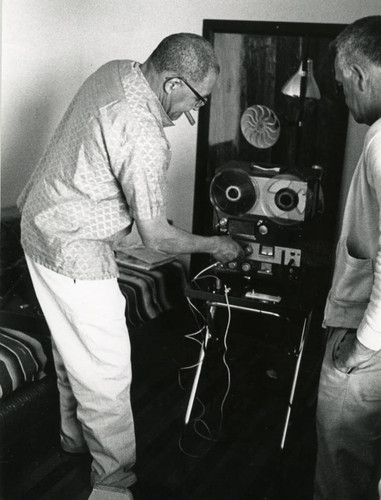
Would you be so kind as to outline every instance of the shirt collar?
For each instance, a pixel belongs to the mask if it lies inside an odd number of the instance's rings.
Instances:
[[[139,76],[145,84],[149,90],[155,102],[155,104],[158,108],[160,113],[163,125],[163,127],[173,126],[175,125],[166,112],[163,107],[155,93],[153,92],[146,79],[140,68],[140,63],[136,62],[135,62],[133,66]]]

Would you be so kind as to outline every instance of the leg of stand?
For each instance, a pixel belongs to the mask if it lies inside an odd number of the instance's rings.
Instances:
[[[311,321],[312,311],[311,311],[304,321],[299,345],[299,349],[296,366],[295,368],[293,381],[287,410],[286,418],[281,441],[281,450],[284,449],[286,437],[288,429],[291,412],[297,382],[305,343],[308,333]]]
[[[197,367],[195,375],[193,382],[190,396],[186,412],[185,419],[185,426],[189,423],[190,418],[196,394],[199,381],[207,347],[208,342],[211,336],[209,329],[208,320],[213,318],[215,306],[211,306],[209,309],[208,316],[204,341],[201,346]]]

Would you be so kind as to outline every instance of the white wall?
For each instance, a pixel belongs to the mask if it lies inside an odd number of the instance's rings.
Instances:
[[[160,40],[168,34],[183,31],[202,33],[203,19],[223,19],[333,23],[348,23],[359,17],[381,13],[381,0],[284,0],[50,0],[3,0],[2,33],[2,207],[12,207],[24,186],[59,120],[78,87],[92,71],[108,60],[120,58],[132,58],[143,62]],[[190,127],[186,119],[182,118],[167,133],[172,144],[173,158],[170,174],[169,216],[180,227],[190,230],[192,223],[193,195],[197,127]],[[364,129],[351,124],[347,155],[348,172],[356,162]]]

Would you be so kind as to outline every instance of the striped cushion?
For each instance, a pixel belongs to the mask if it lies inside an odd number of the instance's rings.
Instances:
[[[179,304],[184,297],[184,291],[186,283],[185,271],[183,265],[178,261],[174,261],[149,270],[142,270],[133,268],[126,266],[119,265],[120,276],[118,281],[121,290],[126,299],[126,320],[129,327],[137,327]]]
[[[138,270],[120,265],[120,273],[119,284],[122,292],[126,299],[126,320],[129,327],[138,327],[180,303],[183,298],[186,281],[184,266],[178,261],[174,261],[151,270]],[[0,327],[0,398],[4,397],[25,383],[44,378],[47,359],[40,342],[28,335],[17,330]]]
[[[44,370],[47,360],[46,356],[39,341],[26,334],[16,330],[0,327],[0,398],[4,397],[25,383],[40,379],[45,376]]]

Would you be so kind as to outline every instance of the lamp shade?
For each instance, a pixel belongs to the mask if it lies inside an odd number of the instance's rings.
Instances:
[[[306,78],[305,98],[316,99],[320,99],[321,95],[317,84],[314,78],[313,71],[313,63],[312,59],[308,58],[307,61],[307,68],[305,72],[303,69],[303,63],[301,63],[299,68],[297,72],[286,82],[282,89],[282,93],[289,96],[294,97],[301,97],[301,81],[303,77]]]

